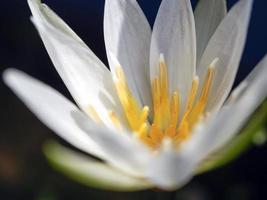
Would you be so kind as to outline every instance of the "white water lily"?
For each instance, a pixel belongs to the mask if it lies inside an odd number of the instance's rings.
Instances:
[[[162,0],[152,33],[148,23],[136,0],[105,0],[104,27],[105,42],[110,71],[106,67],[70,28],[51,10],[38,0],[27,0],[33,15],[32,19],[58,72],[75,100],[79,108],[53,89],[42,83],[15,69],[9,69],[4,74],[4,81],[46,125],[71,144],[80,149],[105,161],[87,161],[89,173],[96,178],[107,180],[121,179],[125,183],[137,188],[156,187],[167,189],[175,189],[187,183],[194,175],[200,164],[234,137],[257,107],[265,99],[267,92],[267,56],[263,60],[243,82],[235,89],[227,100],[234,81],[244,46],[252,7],[252,0],[239,0],[227,14],[225,0],[200,0],[194,14],[189,0]]]

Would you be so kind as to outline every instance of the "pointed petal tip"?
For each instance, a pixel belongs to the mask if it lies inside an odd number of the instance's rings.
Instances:
[[[235,4],[233,8],[235,7],[239,7],[240,10],[241,8],[244,13],[248,13],[248,17],[250,18],[251,13],[253,6],[254,0],[241,0],[239,1]]]
[[[245,2],[246,4],[246,8],[249,10],[247,10],[251,15],[252,7],[253,9],[254,0],[243,0],[247,2]]]
[[[27,2],[31,10],[32,10],[33,5],[35,8],[37,5],[37,7],[42,4],[41,0],[27,0]]]
[[[21,72],[18,70],[14,68],[9,68],[5,70],[2,74],[2,78],[5,84],[10,87],[12,84],[20,74]]]
[[[247,5],[248,3],[248,6],[252,6],[254,2],[254,0],[242,0],[246,2]]]
[[[154,25],[152,35],[150,49],[150,79],[153,80],[158,73],[158,67],[159,61],[162,61],[161,55],[164,55],[169,77],[168,76],[170,91],[173,92],[179,90],[181,94],[181,107],[183,108],[186,100],[186,96],[189,89],[196,70],[196,44],[195,23],[191,4],[189,0],[163,0],[159,8]]]
[[[7,68],[2,74],[2,78],[4,83],[13,90],[16,91],[21,84],[22,86],[25,82],[26,81],[31,81],[32,79],[29,75],[24,72],[19,70],[15,68]]]
[[[227,12],[226,0],[199,0],[197,4],[196,8],[194,12],[196,26],[197,46],[197,67],[199,63],[207,45],[212,36],[215,32],[217,28],[224,18],[226,16]]]
[[[4,71],[2,74],[2,78],[5,84],[6,83],[7,83],[10,75],[11,69],[9,68],[5,70]]]
[[[27,0],[28,4],[36,3],[37,4],[41,4],[41,0]]]
[[[28,5],[32,14],[32,16],[30,16],[30,19],[33,24],[37,27],[38,27],[38,24],[41,24],[37,22],[40,21],[40,12],[39,14],[41,7],[42,3],[41,0],[27,0]]]

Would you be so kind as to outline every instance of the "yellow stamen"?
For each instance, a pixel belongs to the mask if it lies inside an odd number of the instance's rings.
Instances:
[[[189,117],[188,121],[191,126],[197,122],[203,113],[206,107],[207,102],[211,87],[213,78],[214,78],[215,68],[216,65],[218,61],[217,57],[211,64],[208,69],[208,70],[203,86],[200,96],[199,100],[198,101],[192,110]]]
[[[140,124],[144,124],[145,121],[146,123],[149,113],[149,107],[147,106],[145,106],[142,110],[139,121],[140,121]]]
[[[169,126],[166,131],[165,134],[167,136],[171,138],[175,137],[176,133],[176,129],[178,122],[179,108],[180,104],[180,100],[177,92],[174,92],[172,97],[170,109],[171,113],[170,119]]]
[[[185,106],[185,110],[179,123],[180,101],[180,95],[178,91],[170,93],[167,67],[162,54],[159,60],[159,74],[151,82],[153,106],[153,120],[150,125],[148,121],[149,109],[147,106],[141,107],[136,99],[132,94],[125,77],[123,70],[119,65],[116,69],[116,75],[115,86],[127,120],[130,128],[135,133],[134,136],[138,138],[153,149],[159,148],[161,144],[167,137],[177,145],[189,138],[193,128],[198,121],[205,115],[205,108],[207,103],[213,80],[215,71],[215,66],[219,60],[216,57],[209,67],[198,99],[197,96],[199,85],[199,80],[197,76],[193,79],[190,91],[189,92]],[[121,130],[122,128],[121,124],[114,112],[110,112],[110,118],[116,127]]]
[[[165,131],[165,136],[169,137],[170,138],[174,138],[176,135],[176,127],[174,125],[170,124],[169,126]]]
[[[131,92],[127,84],[124,73],[121,67],[116,67],[116,72],[117,80],[115,84],[119,98],[124,109],[125,114],[131,129],[136,132],[138,132],[141,126],[146,122],[149,110],[150,109],[146,106],[142,109],[139,105],[136,99],[133,97]]]
[[[183,141],[187,139],[189,136],[189,127],[187,122],[185,121],[182,122],[177,131],[177,134],[175,138],[174,139],[175,143],[178,144]]]
[[[168,127],[171,117],[169,94],[168,79],[167,68],[163,55],[160,56],[159,67],[159,76],[155,78],[152,82],[152,95],[154,107],[154,115],[153,122],[160,130],[164,130]]]
[[[157,78],[156,77],[154,81],[153,79],[152,86],[152,94],[154,110],[154,123],[159,124],[160,122],[161,109],[160,108],[161,104],[160,103],[160,92],[159,79]]]
[[[168,106],[169,100],[169,93],[168,80],[167,67],[165,63],[164,58],[165,57],[161,56],[160,61],[160,66],[159,64],[160,72],[160,87],[161,97],[161,101],[167,106]]]
[[[190,111],[191,110],[194,103],[197,92],[198,91],[199,79],[198,77],[195,77],[193,80],[190,93],[188,97],[187,103],[186,106],[186,112]]]
[[[181,138],[179,135],[182,135],[182,138],[184,138],[184,139],[188,137],[189,131],[188,126],[188,117],[191,111],[194,104],[196,95],[198,90],[199,82],[199,78],[197,77],[196,76],[193,80],[190,92],[189,93],[188,99],[187,99],[185,112],[177,130],[178,138]],[[187,127],[186,129],[184,128]]]
[[[151,139],[156,143],[160,143],[162,140],[164,136],[162,132],[162,130],[161,132],[155,124],[152,124],[150,132],[150,134],[149,134]]]
[[[136,133],[140,139],[143,139],[147,137],[148,127],[147,123],[143,123],[137,133]]]

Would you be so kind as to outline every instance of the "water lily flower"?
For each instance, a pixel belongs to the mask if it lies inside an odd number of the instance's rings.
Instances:
[[[267,56],[229,96],[237,71],[245,43],[252,5],[252,0],[240,0],[227,12],[225,0],[200,0],[193,13],[190,0],[162,0],[152,31],[136,0],[105,0],[104,35],[110,71],[69,27],[49,7],[37,0],[27,0],[33,15],[32,19],[58,72],[78,106],[74,104],[49,86],[15,69],[8,69],[4,74],[5,82],[23,101],[38,118],[60,136],[74,146],[87,153],[96,156],[104,162],[87,159],[88,173],[100,180],[111,181],[114,185],[122,183],[127,187],[139,188],[156,187],[166,189],[175,189],[187,183],[195,174],[200,164],[233,139],[251,115],[267,95]]]

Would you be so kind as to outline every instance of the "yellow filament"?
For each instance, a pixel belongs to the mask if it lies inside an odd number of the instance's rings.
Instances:
[[[167,68],[163,56],[160,57],[159,68],[159,76],[155,78],[152,82],[152,96],[154,108],[154,119],[153,123],[161,130],[165,130],[168,126],[172,117],[176,117],[171,115],[169,95],[168,79]],[[178,96],[176,91],[175,97]],[[178,100],[174,100],[177,101],[173,103],[178,103]]]
[[[150,147],[154,149],[158,148],[166,137],[171,139],[178,145],[185,140],[189,138],[194,126],[205,114],[205,109],[214,76],[215,66],[218,61],[217,58],[212,62],[208,69],[199,98],[196,99],[199,87],[199,81],[198,77],[194,77],[185,106],[185,111],[179,123],[180,101],[180,95],[178,91],[175,91],[170,94],[169,87],[168,73],[166,64],[162,55],[161,54],[159,62],[159,74],[151,82],[153,106],[153,120],[151,124],[148,123],[149,107],[145,106],[142,108],[132,94],[130,89],[128,86],[123,70],[119,65],[116,69],[116,79],[115,84],[117,92],[130,128],[140,140]],[[114,112],[110,112],[109,115],[111,120],[118,129],[122,128],[121,124]]]
[[[189,135],[189,126],[187,121],[183,121],[180,125],[177,131],[177,133],[175,137],[174,136],[174,141],[176,144],[180,144],[183,141],[187,139],[188,139]]]
[[[150,107],[146,106],[142,109],[141,113],[139,121],[141,122],[139,123],[143,125],[144,123],[145,125],[145,123],[147,120],[149,113],[149,108]]]
[[[179,108],[180,104],[180,100],[178,92],[174,92],[172,96],[171,104],[170,109],[171,109],[171,113],[170,124],[174,127],[176,127],[178,122]]]
[[[152,124],[150,132],[150,138],[156,143],[160,143],[162,140],[164,136],[164,135],[161,130],[159,130],[157,126],[155,125],[157,124]]]
[[[188,97],[188,98],[186,106],[186,110],[187,112],[190,111],[193,105],[198,89],[199,81],[198,77],[195,77],[193,80],[190,93]]]
[[[212,81],[214,77],[215,69],[212,63],[208,69],[208,70],[204,83],[200,96],[199,100],[198,101],[192,110],[189,116],[189,120],[188,118],[189,123],[191,126],[197,122],[197,121],[201,116],[205,109],[207,102],[208,98],[212,83]]]
[[[149,109],[146,105],[143,109],[140,107],[137,101],[133,96],[127,84],[124,73],[121,67],[117,67],[116,71],[116,75],[118,80],[115,84],[120,101],[124,109],[124,111],[130,127],[134,132],[138,132],[140,128],[147,120]]]
[[[170,106],[170,113],[171,111],[169,125],[165,132],[165,135],[171,138],[175,137],[176,133],[176,129],[178,122],[179,109],[180,101],[179,97],[177,92],[174,92],[172,96],[172,98]]]

